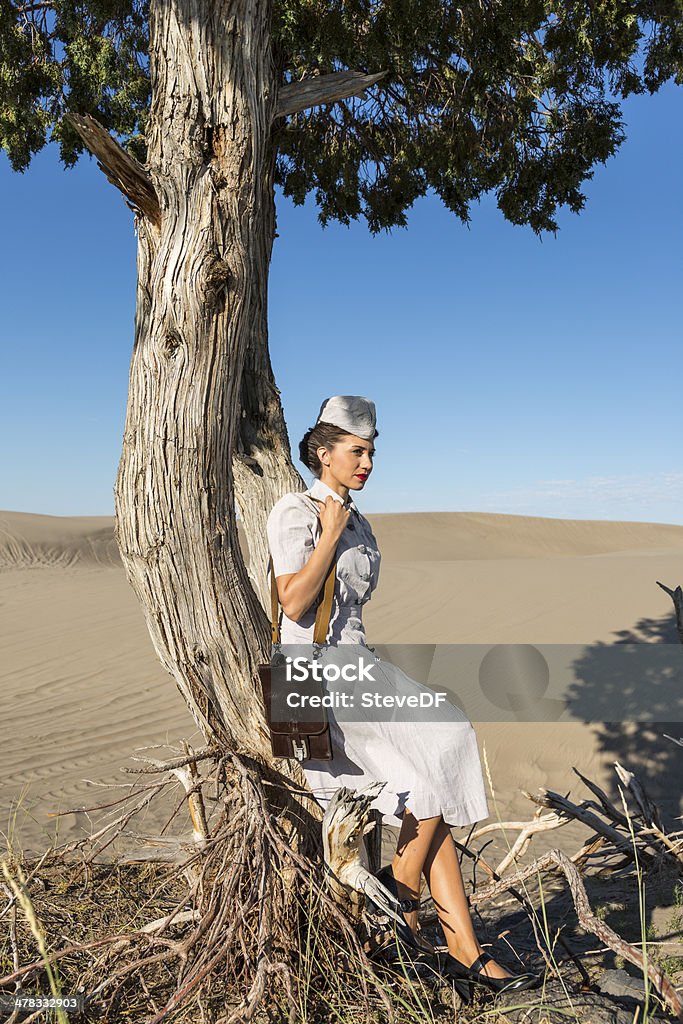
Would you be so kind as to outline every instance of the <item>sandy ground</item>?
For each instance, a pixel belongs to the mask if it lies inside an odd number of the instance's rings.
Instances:
[[[201,738],[175,684],[158,663],[139,608],[119,561],[111,517],[60,517],[0,512],[1,697],[0,829],[27,852],[39,851],[58,834],[60,840],[77,837],[90,828],[89,814],[75,809],[107,802],[121,795],[131,779],[120,771],[136,747],[178,743],[182,736],[200,745]],[[573,521],[474,513],[370,515],[383,554],[380,585],[364,617],[370,644],[573,644],[587,661],[605,646],[628,642],[676,645],[673,605],[655,580],[674,586],[683,582],[683,527],[661,524]],[[474,720],[493,783],[492,820],[514,821],[531,818],[535,806],[520,791],[544,787],[582,799],[588,795],[571,769],[573,765],[615,795],[614,760],[640,772],[669,819],[679,814],[683,751],[661,735],[683,735],[670,708],[663,726],[566,720],[546,722]],[[582,844],[583,829],[572,825],[541,837],[533,848],[538,852],[554,844],[572,853]],[[610,681],[613,707],[620,708],[618,679]],[[143,825],[153,834],[161,823],[152,815]]]

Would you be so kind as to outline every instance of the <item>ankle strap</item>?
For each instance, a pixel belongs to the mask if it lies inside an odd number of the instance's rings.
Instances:
[[[403,913],[409,913],[420,909],[420,898],[409,898],[399,899],[396,880],[394,876],[391,865],[387,865],[377,873],[377,877],[389,890],[397,901],[400,908]]]
[[[481,971],[489,961],[493,961],[493,957],[487,952],[483,951],[469,967],[468,970]]]
[[[403,913],[408,913],[419,909],[420,905],[420,900],[415,898],[407,898],[403,899],[399,899],[398,902],[400,908]]]

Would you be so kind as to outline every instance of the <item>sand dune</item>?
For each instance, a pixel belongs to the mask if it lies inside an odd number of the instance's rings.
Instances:
[[[73,517],[63,517],[14,512],[0,512],[0,568],[27,568],[57,566],[122,566],[114,534],[114,517],[95,516]]]
[[[425,513],[378,514],[369,516],[383,556],[388,561],[418,561],[423,562],[501,558],[538,558],[550,556],[572,557],[620,552],[683,551],[683,526],[651,523],[556,519],[491,513],[449,512]]]
[[[553,519],[485,513],[439,513],[376,514],[369,516],[385,562],[440,562],[457,560],[513,558],[570,557],[628,552],[645,554],[683,552],[683,525]],[[105,516],[61,517],[18,512],[0,511],[0,568],[48,566],[121,566],[120,557],[114,536],[114,518]],[[242,526],[238,524],[240,539],[244,545]]]
[[[2,741],[0,748],[0,831],[10,831],[15,809],[17,838],[26,850],[41,850],[59,822],[60,838],[74,838],[90,827],[86,813],[76,812],[55,820],[48,813],[106,802],[123,791],[103,789],[101,784],[130,785],[130,778],[119,771],[137,746],[202,740],[174,682],[159,665],[139,607],[124,575],[114,537],[112,517],[62,517],[0,512],[0,638]],[[671,586],[683,582],[683,526],[662,524],[574,521],[472,513],[417,513],[369,516],[383,553],[380,586],[364,614],[369,642],[387,644],[420,643],[572,643],[587,647],[627,640],[676,643],[671,601],[656,585],[657,578]],[[486,748],[499,814],[505,819],[531,816],[534,809],[519,789],[543,786],[584,797],[571,765],[610,788],[614,759],[643,770],[667,813],[681,813],[677,783],[683,768],[682,750],[661,739],[661,731],[677,733],[671,723],[663,729],[563,722],[546,724],[487,722],[476,725],[481,748]],[[573,826],[539,843],[538,850],[553,843],[574,851],[581,832]],[[151,814],[144,825],[153,834],[162,822]]]

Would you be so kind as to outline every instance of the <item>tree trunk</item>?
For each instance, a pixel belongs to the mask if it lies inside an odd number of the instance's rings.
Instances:
[[[238,544],[234,482],[252,556],[252,572],[264,598],[265,516],[277,497],[302,483],[292,467],[284,422],[267,352],[267,278],[275,225],[273,181],[274,151],[271,125],[277,96],[270,41],[270,3],[245,0],[215,5],[197,0],[152,1],[150,11],[150,68],[152,89],[147,169],[159,199],[161,218],[158,229],[147,218],[138,221],[138,281],[136,322],[123,448],[115,489],[117,538],[129,580],[142,605],[156,651],[178,685],[204,738],[270,754],[254,687],[257,663],[268,658],[270,637],[267,618],[252,585]]]
[[[267,515],[277,499],[287,492],[303,490],[306,484],[292,464],[289,442],[278,391],[273,376],[268,347],[266,296],[264,292],[261,316],[253,325],[250,342],[242,372],[241,412],[236,450],[233,454],[233,468],[236,499],[243,525],[250,556],[249,571],[251,582],[270,618],[270,592],[266,579],[268,556],[266,525]]]

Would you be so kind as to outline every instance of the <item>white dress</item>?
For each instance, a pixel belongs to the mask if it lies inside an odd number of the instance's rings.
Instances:
[[[400,825],[400,816],[406,807],[419,819],[441,815],[450,826],[463,826],[482,820],[489,815],[475,731],[462,712],[448,704],[449,720],[436,721],[410,720],[377,721],[367,716],[356,721],[337,720],[343,716],[328,708],[333,754],[332,761],[307,760],[302,765],[314,795],[323,808],[340,785],[356,790],[374,781],[387,782],[374,804],[388,824]],[[335,590],[327,642],[332,649],[340,644],[353,644],[373,653],[367,645],[362,620],[362,608],[377,586],[381,556],[372,529],[350,498],[346,501],[318,479],[308,491],[285,494],[275,505],[268,516],[267,533],[276,578],[303,569],[320,537],[319,507],[311,498],[324,502],[329,495],[352,511],[338,546]],[[427,689],[386,660],[381,660],[372,653],[367,657],[375,662],[385,687],[404,693],[426,693]],[[281,644],[312,644],[315,612],[313,607],[297,622],[281,614]]]

